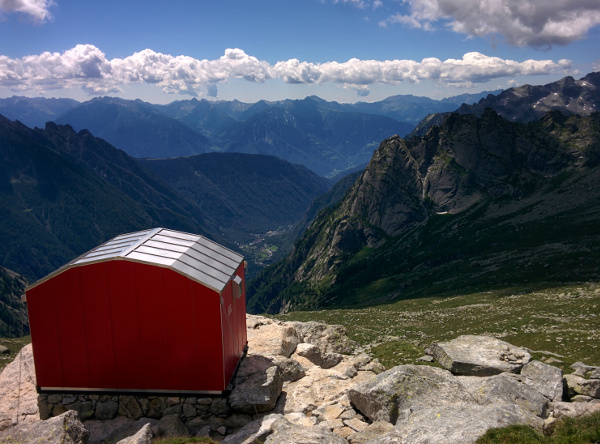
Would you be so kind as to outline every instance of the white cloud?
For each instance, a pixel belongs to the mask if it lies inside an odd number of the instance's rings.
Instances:
[[[56,4],[51,0],[0,0],[0,12],[9,13],[20,13],[28,15],[36,22],[40,23],[52,20],[52,16],[49,9]]]
[[[432,30],[440,22],[454,31],[473,37],[479,37],[494,34],[501,34],[509,44],[516,46],[531,46],[541,48],[547,48],[553,45],[565,45],[585,37],[591,28],[600,24],[600,2],[595,0],[425,0],[403,0],[410,10],[410,14],[396,14],[381,22],[381,27],[397,23],[419,29]]]
[[[0,85],[18,91],[40,92],[53,89],[70,88],[81,88],[93,95],[119,91],[122,86],[130,84],[150,84],[160,86],[165,93],[207,94],[215,97],[220,82],[236,78],[254,82],[264,82],[270,79],[280,79],[289,84],[316,84],[335,83],[347,89],[355,89],[360,96],[368,95],[368,86],[375,84],[396,84],[402,82],[416,83],[427,80],[446,85],[470,84],[489,81],[495,78],[563,73],[572,66],[569,60],[528,60],[520,62],[487,56],[476,52],[467,53],[460,59],[448,59],[426,58],[420,61],[408,60],[387,60],[383,61],[351,59],[346,62],[313,63],[292,59],[272,65],[247,54],[242,49],[227,49],[222,57],[214,60],[200,60],[186,56],[174,56],[147,49],[125,58],[108,59],[102,51],[93,45],[79,45],[62,53],[46,53],[15,59],[0,55]]]

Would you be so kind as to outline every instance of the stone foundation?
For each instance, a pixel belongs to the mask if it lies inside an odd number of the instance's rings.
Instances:
[[[226,417],[230,416],[231,410],[227,397],[156,396],[103,395],[91,394],[38,394],[38,405],[41,419],[47,419],[61,414],[69,410],[75,410],[82,421],[95,420],[112,420],[119,416],[136,420],[143,417],[159,420],[167,415],[177,415],[189,430],[195,430],[207,425],[217,424],[223,424]],[[233,424],[234,429],[253,419],[250,415],[241,415],[246,417],[239,425]]]

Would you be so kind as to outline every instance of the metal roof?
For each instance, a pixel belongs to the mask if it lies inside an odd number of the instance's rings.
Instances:
[[[242,256],[202,236],[160,228],[119,235],[75,259],[60,269],[32,285],[29,289],[70,268],[87,264],[114,260],[129,260],[172,269],[220,293],[232,277],[243,260]]]

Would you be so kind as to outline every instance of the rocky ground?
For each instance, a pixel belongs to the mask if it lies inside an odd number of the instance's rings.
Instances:
[[[573,365],[573,373],[564,375],[560,368],[532,359],[529,350],[487,336],[461,336],[450,341],[431,344],[422,360],[434,360],[444,368],[427,365],[400,365],[387,370],[357,347],[346,335],[344,328],[313,322],[285,322],[249,315],[247,319],[249,350],[236,375],[235,387],[228,397],[211,400],[168,398],[164,402],[170,407],[158,417],[142,404],[135,418],[119,407],[111,419],[87,419],[105,403],[91,396],[84,402],[75,398],[50,406],[47,397],[40,396],[39,411],[31,349],[28,345],[0,375],[0,442],[27,443],[42,436],[50,443],[149,443],[153,436],[182,435],[208,436],[228,444],[263,442],[274,443],[460,443],[473,442],[489,428],[517,424],[527,424],[539,430],[549,428],[558,419],[565,416],[577,416],[600,410],[600,368],[578,363]],[[129,397],[115,397],[116,404]]]

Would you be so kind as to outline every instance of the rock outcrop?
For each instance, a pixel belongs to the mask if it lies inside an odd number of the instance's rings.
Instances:
[[[540,431],[551,427],[556,419],[584,415],[600,410],[600,368],[579,363],[573,364],[574,373],[563,377],[561,369],[531,359],[528,351],[493,338],[474,336],[463,336],[446,343],[434,343],[427,349],[446,369],[425,365],[401,365],[384,371],[379,363],[357,349],[342,327],[313,323],[284,322],[248,315],[249,354],[242,361],[229,396],[221,398],[70,394],[40,395],[38,412],[31,346],[25,347],[18,358],[0,374],[1,441],[24,443],[34,434],[43,434],[58,442],[78,444],[93,443],[146,444],[157,436],[209,436],[226,444],[291,442],[371,444],[382,443],[473,443],[490,428],[525,423]],[[21,368],[21,384],[16,383]]]
[[[495,338],[481,336],[463,335],[451,341],[443,343],[434,343],[429,349],[430,354],[445,368],[455,374],[475,376],[489,376],[507,372],[518,373],[523,366],[531,360],[531,355],[525,350]]]
[[[85,444],[88,442],[89,432],[79,419],[78,414],[74,411],[70,410],[56,417],[43,421],[21,423],[14,427],[6,429],[0,433],[0,442],[14,444],[29,444],[39,442],[46,444]]]

